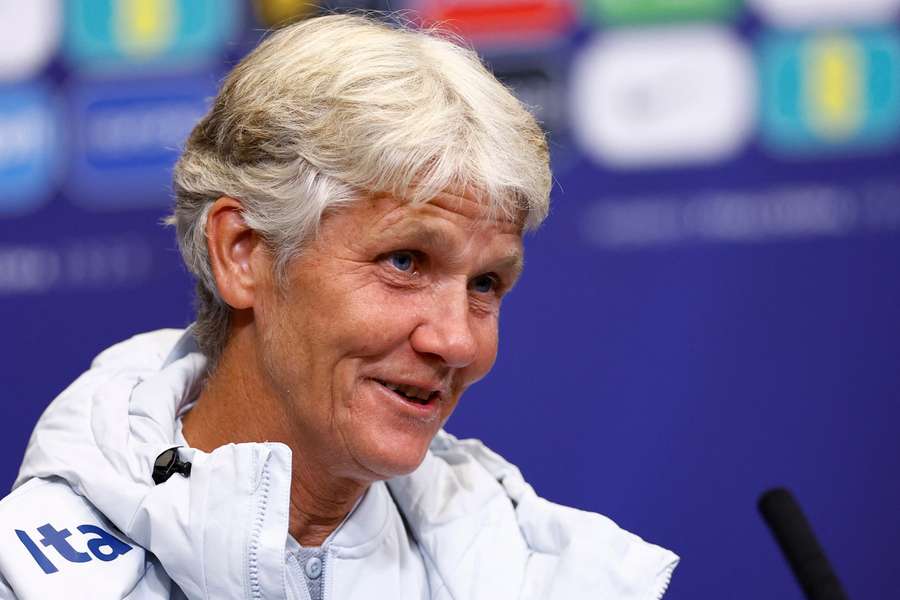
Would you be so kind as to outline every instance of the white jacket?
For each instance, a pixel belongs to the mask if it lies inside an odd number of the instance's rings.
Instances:
[[[138,336],[104,351],[87,371],[49,406],[32,434],[14,491],[0,502],[0,599],[229,599],[304,599],[307,590],[298,586],[287,545],[291,450],[281,443],[228,444],[209,453],[185,447],[179,451],[193,465],[190,477],[175,476],[158,486],[151,479],[153,463],[161,452],[176,445],[178,411],[195,396],[206,362],[188,331],[164,330]],[[552,599],[655,600],[663,596],[678,557],[625,531],[603,516],[560,506],[538,497],[513,466],[475,440],[459,440],[441,431],[422,464],[412,475],[373,485],[356,510],[368,512],[362,522],[381,523],[376,527],[346,526],[331,540],[323,588],[325,600],[365,599],[500,600]]]

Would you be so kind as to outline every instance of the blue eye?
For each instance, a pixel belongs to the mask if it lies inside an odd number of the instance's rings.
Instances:
[[[479,276],[472,280],[471,286],[473,290],[479,293],[489,293],[495,291],[499,285],[499,280],[494,274],[487,274]]]
[[[389,258],[390,264],[399,271],[408,272],[412,271],[415,263],[415,258],[412,252],[406,251],[400,251],[389,254]]]

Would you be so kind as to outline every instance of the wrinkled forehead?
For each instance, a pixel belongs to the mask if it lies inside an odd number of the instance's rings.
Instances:
[[[428,201],[410,201],[385,194],[369,198],[360,202],[357,209],[356,231],[348,232],[350,236],[386,238],[401,238],[418,244],[428,242],[442,242],[445,246],[458,248],[472,244],[504,253],[521,253],[521,241],[524,229],[522,220],[497,209],[491,203],[473,195],[458,195],[450,192],[433,195]]]
[[[440,211],[454,215],[458,215],[471,229],[495,229],[504,233],[515,233],[521,236],[524,230],[527,214],[525,210],[509,206],[509,202],[503,202],[472,191],[445,191],[434,195],[424,202],[410,202],[414,206],[424,204]]]

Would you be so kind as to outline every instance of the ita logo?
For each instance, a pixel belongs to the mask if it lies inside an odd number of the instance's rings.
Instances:
[[[73,545],[70,539],[73,535],[69,529],[65,528],[57,530],[53,525],[47,523],[38,527],[36,531],[41,537],[36,540],[27,532],[16,528],[15,532],[19,540],[31,555],[39,567],[48,575],[59,571],[57,565],[60,558],[71,563],[83,563],[98,560],[108,562],[131,551],[132,547],[101,527],[90,524],[79,525],[76,529],[81,535],[81,540]],[[47,551],[50,547],[55,551],[52,555]]]

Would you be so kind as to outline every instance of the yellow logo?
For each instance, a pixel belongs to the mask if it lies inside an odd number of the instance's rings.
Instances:
[[[270,27],[280,27],[301,19],[312,16],[317,6],[316,0],[256,0],[253,5],[257,16],[261,22]]]
[[[867,104],[865,84],[866,65],[865,56],[858,44],[846,36],[832,35],[812,40],[807,47],[805,56],[807,79],[805,90],[805,100],[810,127],[823,138],[837,140],[852,137],[861,126]]]
[[[114,6],[115,33],[119,47],[127,54],[135,56],[151,56],[163,52],[171,43],[175,33],[175,25],[179,20],[177,0],[119,0]]]

